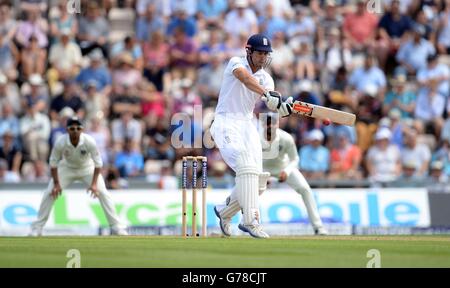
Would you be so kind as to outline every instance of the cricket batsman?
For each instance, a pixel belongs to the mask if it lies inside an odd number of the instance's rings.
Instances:
[[[270,64],[271,42],[264,34],[254,34],[247,40],[245,57],[232,57],[225,70],[215,113],[215,118],[210,130],[223,159],[236,174],[234,189],[223,207],[216,206],[214,210],[219,220],[222,233],[226,236],[231,236],[231,217],[241,209],[243,216],[238,228],[256,238],[269,238],[268,234],[264,232],[260,223],[259,205],[258,201],[260,190],[265,190],[270,173],[263,173],[262,158],[262,150],[258,132],[253,121],[253,113],[256,103],[260,100],[264,101],[269,109],[277,112],[284,118],[292,113],[290,105],[292,98],[283,102],[280,94],[274,91],[274,81],[264,68]]]
[[[328,235],[327,231],[323,227],[322,222],[318,212],[317,206],[310,187],[305,178],[297,168],[299,160],[297,149],[295,142],[292,136],[278,127],[278,115],[269,112],[263,126],[264,134],[260,133],[264,156],[263,165],[264,171],[267,171],[280,182],[285,182],[302,197],[306,207],[310,221],[316,235]],[[270,157],[272,149],[278,149],[275,157]]]
[[[30,236],[41,236],[43,227],[48,219],[50,213],[54,202],[61,193],[66,188],[72,183],[76,181],[81,181],[89,187],[87,191],[93,198],[98,197],[111,228],[111,234],[116,235],[127,235],[125,227],[120,221],[116,213],[113,202],[109,193],[106,188],[104,180],[100,172],[103,164],[94,139],[89,135],[82,133],[83,129],[82,122],[76,117],[68,118],[66,127],[67,133],[59,137],[52,150],[50,157],[51,179],[47,189],[44,194],[39,210],[37,220],[32,223]]]

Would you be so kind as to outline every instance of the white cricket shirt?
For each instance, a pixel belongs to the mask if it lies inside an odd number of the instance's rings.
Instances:
[[[96,168],[101,168],[103,165],[101,157],[96,145],[94,138],[84,133],[80,133],[80,139],[78,144],[75,148],[70,141],[69,133],[62,135],[57,139],[50,156],[50,167],[55,168],[59,165],[63,165],[70,168],[77,169],[83,169],[95,165]]]
[[[267,157],[263,157],[263,170],[271,173],[272,177],[273,176],[277,178],[280,172],[285,171],[289,175],[293,170],[297,168],[299,160],[297,149],[293,137],[288,133],[280,129],[277,129],[275,138],[270,144],[263,138],[263,133],[260,133],[262,139],[261,140],[263,148],[263,155],[266,154],[265,152],[271,151],[271,149],[277,149],[278,153],[266,153],[272,155],[269,160],[265,158]]]
[[[274,90],[274,82],[272,78],[264,69],[260,69],[253,74],[246,57],[232,57],[229,62],[224,72],[223,80],[219,95],[218,104],[216,108],[216,114],[227,114],[227,116],[233,117],[240,119],[253,119],[253,112],[256,102],[260,100],[261,96],[257,93],[255,93],[250,90],[238,79],[233,75],[233,71],[238,68],[243,67],[256,79],[258,80],[259,84],[268,90]]]

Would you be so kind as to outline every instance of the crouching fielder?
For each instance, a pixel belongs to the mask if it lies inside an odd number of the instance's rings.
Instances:
[[[43,228],[47,221],[54,202],[59,195],[61,195],[62,191],[75,181],[81,181],[90,187],[86,190],[91,193],[93,197],[98,197],[111,228],[111,233],[117,235],[127,235],[124,224],[122,225],[116,213],[113,202],[100,172],[102,165],[102,161],[96,146],[95,140],[89,135],[82,133],[83,127],[81,122],[78,118],[74,117],[68,119],[66,127],[68,133],[59,137],[52,150],[50,160],[51,174],[52,178],[44,195],[39,210],[37,220],[32,223],[30,236],[41,236]]]
[[[292,136],[278,127],[278,115],[274,114],[268,114],[263,126],[264,133],[260,133],[261,142],[263,150],[263,170],[269,172],[271,176],[277,178],[279,182],[286,182],[293,189],[302,196],[304,202],[307,209],[308,215],[316,235],[327,235],[318,212],[317,206],[310,187],[306,180],[297,168],[299,159],[296,146]]]

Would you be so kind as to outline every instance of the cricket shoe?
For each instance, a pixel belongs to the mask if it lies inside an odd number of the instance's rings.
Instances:
[[[315,228],[314,231],[315,235],[318,235],[323,236],[328,235],[328,234],[327,230],[322,227],[320,228]]]
[[[27,235],[30,237],[41,237],[42,235],[42,229],[34,228],[32,228],[31,232]]]
[[[222,218],[218,209],[218,206],[214,206],[214,211],[217,217],[219,218],[220,226],[222,232],[224,236],[230,237],[232,233],[231,230],[231,219],[229,218]]]
[[[241,224],[238,225],[238,227],[241,231],[249,233],[250,235],[251,236],[255,238],[270,238],[270,237],[267,233],[262,230],[262,226],[258,224],[245,225],[241,223]]]
[[[127,236],[129,235],[127,231],[126,230],[122,228],[117,228],[119,229],[115,228],[117,229],[111,229],[111,235],[122,236]]]

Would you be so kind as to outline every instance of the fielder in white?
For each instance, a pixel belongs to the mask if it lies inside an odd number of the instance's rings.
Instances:
[[[299,158],[296,145],[292,136],[278,127],[278,116],[269,114],[264,122],[264,134],[260,133],[263,150],[263,166],[264,170],[270,173],[272,177],[277,178],[279,182],[285,182],[301,196],[305,204],[311,224],[316,235],[328,235],[327,231],[323,227],[323,226],[311,188],[304,177],[297,168],[299,162]],[[272,151],[276,149],[278,151]]]
[[[280,94],[274,91],[274,82],[272,78],[264,69],[270,62],[271,43],[267,37],[261,34],[255,34],[248,39],[246,47],[247,57],[235,57],[231,58],[225,70],[215,114],[215,118],[210,130],[213,138],[220,151],[222,157],[229,167],[234,170],[236,174],[234,190],[228,198],[224,207],[215,206],[215,212],[220,221],[221,230],[225,236],[231,236],[231,218],[237,211],[242,210],[243,218],[238,228],[256,238],[265,238],[269,237],[262,229],[260,222],[258,197],[260,190],[265,190],[270,173],[263,173],[262,166],[262,150],[257,129],[253,122],[253,111],[257,101],[263,100],[271,111],[277,111],[284,118],[292,113],[289,104],[293,99],[283,102]]]
[[[118,235],[127,235],[124,224],[122,225],[116,213],[113,202],[109,193],[106,188],[105,183],[100,171],[103,164],[94,139],[89,135],[82,133],[83,127],[81,121],[76,117],[68,119],[66,127],[68,133],[59,137],[54,146],[51,153],[50,160],[51,173],[52,179],[49,184],[47,189],[44,193],[36,221],[32,223],[30,236],[41,236],[43,228],[49,217],[53,204],[56,199],[62,192],[66,188],[72,183],[76,181],[81,181],[89,186],[87,192],[90,192],[92,197],[98,197],[111,228],[111,234]]]

